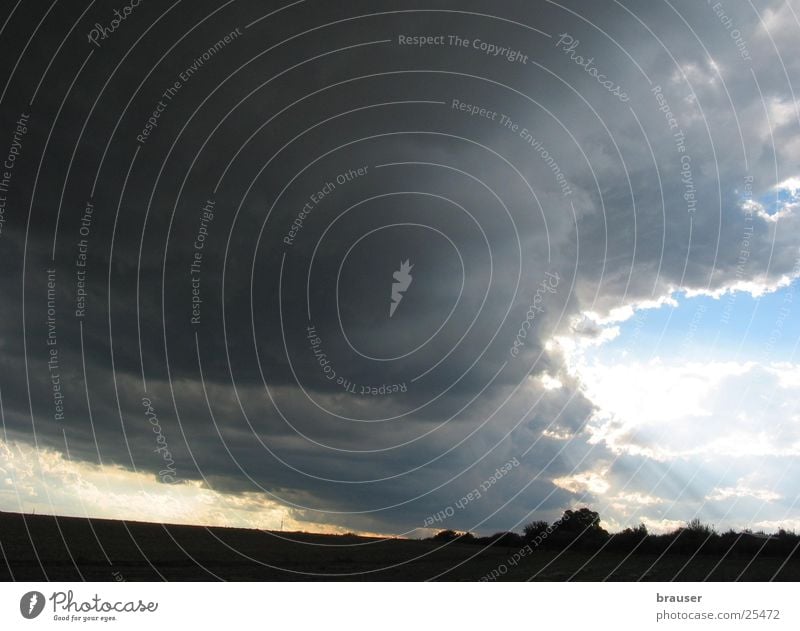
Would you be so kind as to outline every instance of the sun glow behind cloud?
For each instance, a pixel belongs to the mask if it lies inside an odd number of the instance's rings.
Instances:
[[[684,353],[685,347],[709,342],[705,330],[693,331],[690,345],[676,344],[672,333],[665,330],[657,332],[664,343],[661,347],[650,344],[661,320],[614,333],[615,350],[609,353],[597,340],[610,341],[608,336],[599,333],[592,344],[573,343],[567,346],[571,370],[580,380],[587,395],[599,409],[588,428],[595,441],[603,441],[614,449],[665,459],[695,454],[800,456],[800,375],[800,365],[790,361],[776,361],[769,356],[776,339],[765,340],[768,330],[752,331],[762,351],[761,357],[727,359],[729,349],[722,346],[717,357],[704,346],[705,360],[700,360],[695,353]],[[684,306],[684,312],[694,309]]]
[[[114,465],[103,466],[68,460],[58,452],[0,440],[0,504],[5,509],[29,513],[106,518],[166,523],[270,529],[302,530],[310,527],[285,507],[257,493],[225,494],[206,488],[198,481],[175,482],[170,484],[159,482],[157,476],[128,470]],[[341,529],[314,524],[314,531],[337,532]]]
[[[800,368],[785,340],[797,339],[790,319],[794,286],[761,295],[743,294],[691,297],[683,295],[630,309],[624,317],[584,319],[582,327],[573,327],[574,335],[557,340],[566,357],[570,372],[597,409],[585,428],[592,444],[609,447],[618,460],[600,462],[553,483],[576,494],[593,496],[611,524],[645,523],[652,532],[670,531],[691,516],[769,530],[792,527],[799,495],[793,481],[800,452]],[[726,318],[721,317],[727,300],[739,308]],[[631,463],[639,463],[632,474]]]

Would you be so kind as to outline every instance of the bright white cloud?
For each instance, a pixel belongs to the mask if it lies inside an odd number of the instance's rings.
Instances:
[[[781,499],[781,495],[769,489],[757,489],[751,488],[743,484],[739,484],[734,487],[715,488],[712,493],[705,498],[710,501],[722,501],[734,498],[751,497],[766,502],[771,502]]]
[[[589,427],[595,441],[603,441],[617,452],[643,453],[659,459],[705,454],[718,456],[771,455],[800,455],[800,366],[781,364],[764,366],[751,362],[715,362],[669,363],[656,358],[646,362],[606,365],[596,361],[590,365],[579,366],[578,372],[589,398],[600,408]]]
[[[598,495],[606,493],[611,486],[605,478],[606,470],[588,471],[568,476],[557,478],[553,480],[554,484],[559,487],[574,493],[582,493],[586,492]]]
[[[642,517],[641,521],[647,528],[648,532],[655,534],[661,534],[673,532],[673,531],[686,525],[686,522],[674,519],[654,519],[646,517]]]
[[[561,381],[557,378],[552,376],[547,373],[543,373],[540,378],[541,383],[545,390],[554,390],[559,389],[564,386]]]

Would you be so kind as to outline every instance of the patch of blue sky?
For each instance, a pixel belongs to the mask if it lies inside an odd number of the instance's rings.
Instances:
[[[747,292],[736,292],[724,295],[717,299],[706,296],[687,297],[683,292],[675,295],[677,306],[664,305],[656,309],[639,310],[630,319],[618,324],[621,333],[614,339],[590,351],[588,355],[603,363],[616,363],[622,361],[645,361],[657,357],[665,361],[755,361],[761,363],[800,361],[797,346],[800,335],[800,281],[795,281],[791,285],[756,298]]]
[[[800,202],[800,191],[789,189],[791,188],[780,188],[758,197],[757,201],[768,215],[773,215],[779,212],[790,204]]]

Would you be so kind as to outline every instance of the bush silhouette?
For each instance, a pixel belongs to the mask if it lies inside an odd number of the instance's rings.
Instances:
[[[702,523],[699,519],[695,518],[688,522],[686,526],[679,529],[670,535],[672,539],[668,546],[668,548],[680,553],[711,552],[718,547],[720,536],[711,526]]]
[[[600,514],[586,507],[575,509],[566,510],[561,518],[552,524],[542,520],[531,521],[523,527],[523,535],[513,532],[500,532],[477,538],[470,533],[448,529],[439,532],[428,540],[438,543],[458,542],[487,546],[521,548],[527,545],[537,549],[595,551],[605,550],[617,552],[644,554],[691,554],[761,556],[782,557],[788,559],[800,558],[800,534],[782,529],[771,535],[746,529],[740,532],[729,530],[721,534],[716,531],[712,525],[705,524],[697,518],[691,520],[684,526],[666,534],[650,534],[643,523],[610,535],[601,525]]]
[[[640,523],[636,528],[627,528],[622,531],[611,536],[608,547],[612,550],[628,552],[635,550],[641,549],[645,540],[648,536],[648,532],[646,526]]]
[[[694,534],[709,536],[716,533],[712,527],[702,523],[698,518],[693,518],[686,526],[685,530]]]
[[[525,541],[529,543],[539,537],[540,539],[552,532],[552,529],[550,525],[547,521],[540,520],[536,520],[524,526],[523,530]]]

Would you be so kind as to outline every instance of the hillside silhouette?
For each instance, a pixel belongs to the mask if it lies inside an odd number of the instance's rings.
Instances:
[[[783,532],[770,536],[748,533],[717,533],[697,522],[668,535],[649,535],[642,527],[613,534],[605,532],[594,512],[584,509],[572,512],[554,524],[531,522],[523,533],[498,533],[487,538],[446,530],[427,540],[385,539],[352,535],[332,535],[162,524],[68,517],[36,516],[0,512],[0,580],[84,580],[103,581],[172,580],[473,580],[756,580],[800,580],[800,565],[796,549],[797,535]]]

